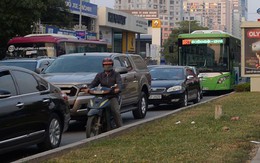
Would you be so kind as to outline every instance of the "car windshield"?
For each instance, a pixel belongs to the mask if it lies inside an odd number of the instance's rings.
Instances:
[[[102,65],[102,61],[105,56],[61,56],[53,61],[51,65],[43,72],[46,73],[70,73],[89,72],[100,72],[103,70]]]
[[[184,73],[182,68],[152,68],[150,71],[152,78],[152,80],[180,80],[184,79]]]
[[[15,66],[24,68],[28,69],[32,71],[35,71],[36,70],[37,62],[33,62],[19,61],[15,62],[11,61],[13,62],[9,61],[11,62],[0,62],[0,64],[8,66]]]

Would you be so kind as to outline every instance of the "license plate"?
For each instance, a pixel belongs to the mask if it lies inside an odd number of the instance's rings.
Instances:
[[[162,95],[151,95],[150,94],[149,99],[161,99],[162,97]]]

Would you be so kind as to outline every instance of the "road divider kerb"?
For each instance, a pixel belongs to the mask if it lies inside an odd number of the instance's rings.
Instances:
[[[174,110],[156,117],[149,118],[130,124],[121,127],[107,132],[101,134],[90,138],[81,140],[77,142],[63,146],[50,150],[40,153],[30,156],[14,161],[13,163],[24,163],[22,162],[38,163],[44,160],[53,158],[63,154],[74,149],[78,149],[88,143],[92,141],[94,141],[102,139],[109,137],[113,137],[117,135],[121,134],[125,131],[138,126],[155,120],[160,119],[173,114],[193,107],[199,105],[210,102],[211,101],[227,96],[233,93],[233,92],[227,94],[216,97],[213,98],[206,101],[200,102],[196,104],[190,105],[189,106]],[[260,153],[260,150],[257,151]]]

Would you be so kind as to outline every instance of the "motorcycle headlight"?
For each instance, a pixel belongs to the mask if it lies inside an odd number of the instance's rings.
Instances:
[[[182,86],[174,86],[169,88],[168,87],[167,92],[180,91],[182,88]]]

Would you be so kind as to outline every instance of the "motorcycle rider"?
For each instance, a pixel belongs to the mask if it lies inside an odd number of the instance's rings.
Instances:
[[[120,112],[120,108],[118,98],[120,92],[122,87],[122,80],[120,74],[113,69],[113,60],[110,58],[104,58],[102,62],[103,67],[104,71],[97,74],[96,76],[92,82],[88,87],[88,88],[83,91],[87,93],[88,93],[89,89],[92,88],[96,87],[100,84],[101,86],[110,88],[116,85],[118,85],[113,89],[112,95],[110,100],[111,104],[111,112],[114,118],[115,123],[117,128],[122,126],[122,120]]]

